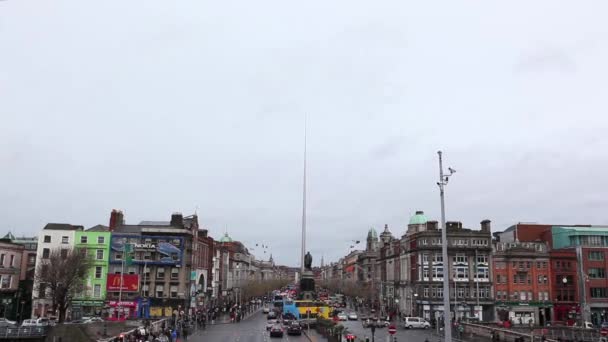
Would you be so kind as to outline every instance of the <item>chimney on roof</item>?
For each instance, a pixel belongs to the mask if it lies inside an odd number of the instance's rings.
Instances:
[[[450,221],[446,222],[447,229],[454,230],[458,230],[462,229],[462,222],[456,221]]]
[[[491,230],[491,221],[487,219],[481,221],[481,231],[484,232],[490,232]]]
[[[434,220],[430,221],[427,221],[427,230],[438,230],[438,225],[439,227],[438,221]]]
[[[124,219],[123,212],[119,210],[113,209],[111,213],[109,225],[109,231],[113,231],[114,229],[123,225],[124,223]]]
[[[174,227],[178,227],[183,228],[184,226],[184,222],[182,213],[178,212],[174,212],[171,217],[170,225]]]

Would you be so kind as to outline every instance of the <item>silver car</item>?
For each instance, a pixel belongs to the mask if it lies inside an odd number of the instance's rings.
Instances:
[[[404,324],[403,322],[404,327],[408,329],[419,328],[427,329],[430,328],[430,323],[424,319],[423,318],[415,317],[405,317],[404,320]]]

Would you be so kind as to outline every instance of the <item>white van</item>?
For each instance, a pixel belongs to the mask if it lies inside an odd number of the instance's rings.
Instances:
[[[405,329],[420,328],[426,329],[430,328],[430,323],[423,318],[415,317],[406,317],[405,316],[403,325]]]

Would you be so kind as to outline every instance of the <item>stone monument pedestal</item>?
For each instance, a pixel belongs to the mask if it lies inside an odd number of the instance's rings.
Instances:
[[[315,284],[313,272],[309,270],[305,270],[302,275],[300,282],[300,296],[302,300],[311,300],[315,299],[316,295],[315,288]]]

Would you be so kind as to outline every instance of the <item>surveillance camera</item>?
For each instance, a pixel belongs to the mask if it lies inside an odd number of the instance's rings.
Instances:
[[[449,173],[455,173],[456,171],[456,170],[450,167],[447,169],[451,172]]]

